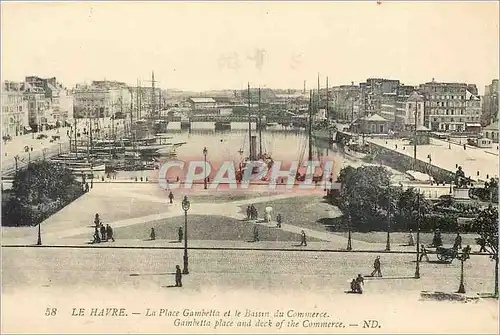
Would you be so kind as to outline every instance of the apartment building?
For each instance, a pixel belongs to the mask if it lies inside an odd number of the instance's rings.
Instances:
[[[12,136],[10,137],[21,135],[31,131],[29,125],[28,102],[24,97],[22,89],[24,85],[20,82],[4,81],[1,87],[2,115],[2,136]]]
[[[490,85],[485,85],[485,90],[482,107],[482,115],[481,122],[484,127],[490,124],[498,121],[499,106],[498,103],[498,96],[499,92],[498,79],[494,79]]]
[[[434,131],[459,132],[465,131],[466,127],[466,120],[471,120],[467,116],[466,105],[467,91],[472,94],[478,92],[474,85],[468,85],[465,83],[443,83],[433,81],[420,85],[419,90],[423,94],[425,101],[425,122],[428,128]]]
[[[91,117],[98,117],[100,118],[126,114],[130,112],[131,98],[130,90],[125,83],[110,81],[93,81],[91,85],[83,84],[79,84],[71,91],[74,98],[74,112],[76,118]]]

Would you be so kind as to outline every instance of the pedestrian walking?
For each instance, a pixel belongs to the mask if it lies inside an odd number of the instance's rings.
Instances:
[[[168,196],[169,198],[170,204],[174,203],[173,202],[174,196],[172,192],[170,191]]]
[[[93,243],[100,243],[101,241],[99,233],[99,230],[98,226],[95,226],[95,230],[93,238]]]
[[[457,236],[455,238],[453,249],[459,250],[457,249],[462,249],[462,244],[461,246],[462,240],[462,238],[458,232],[457,231]]]
[[[380,260],[380,256],[377,256],[374,262],[374,269],[372,273],[371,274],[372,277],[376,275],[379,277],[382,277],[381,266]]]
[[[421,244],[421,251],[419,261],[421,262],[423,258],[424,256],[428,262],[429,260],[429,259],[428,255],[427,250],[424,245],[425,244]]]
[[[481,237],[476,239],[478,244],[479,244],[480,248],[479,253],[483,252],[487,252],[486,247],[485,249],[486,242],[484,238]]]
[[[301,230],[301,241],[300,246],[307,246],[306,235],[304,231],[305,230]]]
[[[101,223],[100,227],[101,239],[104,242],[108,241],[107,240],[107,235],[106,237],[107,230],[105,226]]]
[[[252,215],[252,210],[250,205],[248,205],[247,208],[247,220],[250,220]]]
[[[156,237],[154,228],[152,226],[150,234],[150,240],[155,240],[155,236]]]
[[[97,228],[101,225],[101,221],[98,213],[95,214],[94,222],[94,226]]]
[[[260,241],[259,237],[259,233],[257,225],[255,225],[253,231],[253,242],[257,242]]]
[[[178,232],[178,241],[179,243],[182,242],[183,236],[183,231],[182,227],[179,227]]]
[[[282,217],[281,214],[278,214],[276,219],[277,223],[277,228],[281,228],[282,221]]]
[[[112,240],[112,242],[116,242],[115,241],[113,234],[113,230],[112,228],[108,223],[106,227],[107,236],[108,240]]]
[[[87,181],[85,184],[85,192],[88,193],[89,191],[89,185]]]
[[[175,287],[182,287],[182,273],[179,265],[176,265],[175,282]]]
[[[409,235],[409,240],[408,245],[410,246],[414,246],[415,244],[413,233],[411,229],[410,228]]]

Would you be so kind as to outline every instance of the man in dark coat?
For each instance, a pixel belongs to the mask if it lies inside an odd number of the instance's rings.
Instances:
[[[179,265],[176,265],[175,282],[175,287],[182,287],[182,273]]]
[[[457,249],[462,249],[462,244],[461,246],[462,240],[462,238],[458,232],[457,235],[455,239],[453,248],[459,250]]]
[[[172,192],[170,192],[168,196],[169,198],[170,204],[174,203],[173,202],[174,196]]]
[[[183,231],[182,227],[179,227],[178,232],[178,241],[179,243],[182,242],[183,236]]]
[[[113,236],[113,230],[112,228],[108,223],[106,227],[107,236],[108,240],[112,240],[112,242],[115,242],[115,240]]]
[[[372,278],[375,275],[379,276],[377,277],[382,277],[381,269],[380,256],[377,256],[374,262],[374,270],[371,274]]]
[[[107,237],[106,235],[107,231],[106,227],[102,224],[100,226],[101,239],[103,242],[107,241]]]
[[[301,241],[300,246],[307,246],[306,235],[303,229],[301,232]]]

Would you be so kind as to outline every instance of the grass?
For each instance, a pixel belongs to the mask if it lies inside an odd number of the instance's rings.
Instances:
[[[216,240],[239,241],[251,241],[253,238],[253,232],[254,224],[221,216],[207,216],[193,215],[188,217],[188,239],[197,240]],[[163,220],[137,224],[125,227],[119,227],[114,229],[114,236],[117,240],[122,239],[136,239],[149,240],[151,229],[154,227],[157,240],[169,240],[175,243],[178,239],[178,227],[184,227],[184,217],[180,216]],[[258,225],[259,237],[261,241],[295,241],[300,242],[300,235],[275,228]],[[71,238],[90,238],[93,232],[89,227],[89,234],[77,236]],[[310,242],[316,242],[321,240],[309,238]]]
[[[321,195],[311,195],[307,196],[300,196],[291,198],[275,200],[262,203],[256,203],[255,206],[261,218],[265,212],[265,207],[272,206],[275,215],[282,214],[283,223],[320,231],[330,231],[327,226],[322,223],[321,222],[328,218],[335,213],[339,213],[334,206],[324,202]],[[247,205],[241,207],[242,212],[246,213]]]

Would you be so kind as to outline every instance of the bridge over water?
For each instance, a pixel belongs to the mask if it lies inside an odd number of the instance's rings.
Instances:
[[[170,117],[166,118],[166,121],[171,122],[222,122],[248,122],[248,116],[242,115],[230,115],[226,116],[216,115],[198,115],[196,116],[192,116],[188,118],[178,117]],[[290,116],[266,116],[263,120],[263,122],[274,122],[282,124],[288,124],[301,122],[305,122],[306,119],[302,120],[299,118],[293,118]],[[257,116],[251,117],[251,122],[257,122],[258,118]]]

